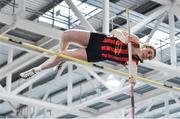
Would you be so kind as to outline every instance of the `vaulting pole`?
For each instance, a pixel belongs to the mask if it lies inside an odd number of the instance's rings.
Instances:
[[[128,42],[128,56],[129,60],[128,65],[129,74],[129,78],[136,78],[132,76],[132,67],[133,69],[132,64],[132,43],[131,42]],[[131,105],[132,111],[131,109],[132,113],[131,111],[132,115],[132,119],[136,118],[135,117],[135,113],[134,100],[134,84],[131,83],[131,94],[130,92],[131,100]],[[126,19],[127,23],[128,37],[128,41],[129,41],[130,35],[131,34],[130,29],[129,13],[129,9],[126,9],[126,13],[127,17]]]
[[[114,74],[115,75],[123,76],[125,77],[129,77],[129,74],[128,73],[117,70],[107,67],[102,66],[97,64],[90,63],[86,61],[78,59],[65,55],[59,53],[54,51],[43,48],[27,43],[14,40],[9,38],[5,36],[0,35],[0,41],[10,44],[15,45],[21,47],[22,47],[36,51],[43,52],[45,52],[52,55],[57,55],[58,57],[62,57],[62,58],[76,62],[82,65],[83,65],[93,68],[98,69],[105,72]],[[171,91],[179,95],[180,95],[180,87],[177,87],[172,85],[168,85],[164,84],[164,83],[149,79],[137,76],[137,79],[153,86],[159,88],[169,91]]]

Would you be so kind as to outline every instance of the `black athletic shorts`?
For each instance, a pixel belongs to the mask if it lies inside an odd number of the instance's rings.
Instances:
[[[101,57],[101,49],[100,49],[102,44],[102,40],[108,37],[104,34],[96,33],[91,33],[90,36],[89,42],[87,48],[86,47],[87,61],[90,62],[96,62],[105,60]]]

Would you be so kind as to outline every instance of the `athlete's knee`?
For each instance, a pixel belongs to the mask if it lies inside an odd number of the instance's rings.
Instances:
[[[65,51],[58,52],[63,55],[67,55],[67,51],[63,50]]]
[[[74,36],[75,34],[75,30],[67,30],[63,32],[62,31],[62,36],[61,39],[62,37],[62,42],[70,42]]]
[[[68,42],[69,41],[68,34],[69,36],[69,31],[66,31],[62,32],[62,34],[61,39],[62,43]]]

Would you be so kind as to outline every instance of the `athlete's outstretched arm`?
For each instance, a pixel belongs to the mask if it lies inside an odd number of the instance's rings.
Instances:
[[[129,78],[130,83],[134,85],[136,84],[137,76],[137,63],[135,61],[132,61],[131,65],[132,63],[131,72],[131,76]]]

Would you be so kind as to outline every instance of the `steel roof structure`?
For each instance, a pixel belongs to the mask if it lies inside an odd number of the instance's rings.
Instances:
[[[0,0],[0,35],[22,42],[27,43],[50,50],[57,51],[59,47],[60,37],[62,32],[68,29],[84,29],[94,31],[107,33],[116,28],[127,29],[125,8],[130,8],[131,32],[139,36],[142,43],[148,42],[154,45],[157,50],[157,57],[152,61],[146,61],[138,66],[138,76],[149,79],[155,82],[160,82],[166,86],[163,87],[138,80],[135,88],[135,114],[136,118],[180,118],[180,69],[179,65],[180,51],[180,46],[179,42],[180,34],[180,0],[88,0]],[[19,77],[19,73],[39,65],[52,55],[23,47],[9,42],[2,42],[0,39],[0,117],[3,118],[91,118],[131,118],[131,102],[129,94],[130,90],[130,86],[127,77],[120,75],[113,75],[112,73],[88,67],[72,61],[68,61],[63,65],[61,69],[57,71],[53,68],[43,71],[29,79],[25,80]],[[108,61],[103,61],[96,64],[112,68],[124,72],[128,72],[127,67],[118,67],[116,63]],[[69,48],[77,47],[73,45]],[[177,87],[175,90],[171,86]]]

